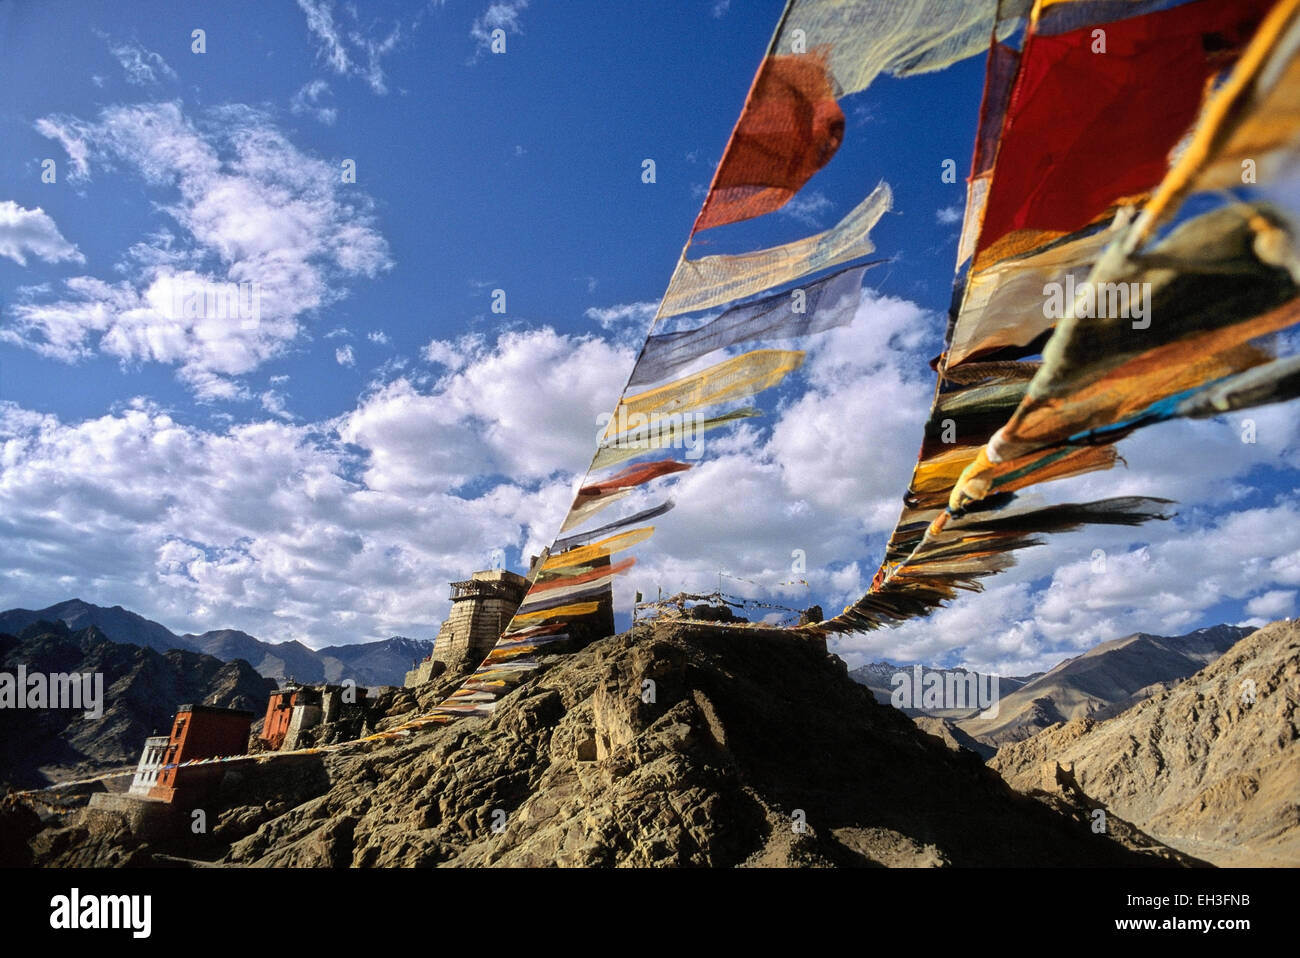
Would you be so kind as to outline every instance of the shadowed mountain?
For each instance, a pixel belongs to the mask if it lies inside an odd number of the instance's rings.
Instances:
[[[326,670],[320,654],[299,642],[267,643],[239,630],[213,630],[200,634],[187,634],[182,637],[190,644],[208,654],[227,661],[238,658],[249,662],[261,675],[281,681],[291,678],[303,683],[318,683],[326,681]]]
[[[324,663],[326,681],[337,682],[350,677],[360,685],[401,685],[406,672],[412,665],[430,654],[433,648],[433,641],[394,636],[386,640],[360,644],[325,647],[317,653]]]
[[[195,651],[173,649],[163,654],[149,648],[113,642],[95,626],[73,632],[62,622],[35,622],[16,635],[0,635],[0,671],[16,676],[22,665],[28,674],[89,673],[102,675],[102,717],[86,717],[84,709],[56,708],[6,708],[0,715],[0,781],[18,787],[34,787],[137,763],[146,737],[168,732],[178,704],[208,704],[263,712],[275,682],[257,675],[245,661],[226,662]]]
[[[230,629],[211,630],[201,634],[175,634],[162,625],[119,606],[104,608],[75,598],[38,611],[15,609],[0,613],[0,632],[16,634],[38,621],[62,622],[74,631],[94,626],[112,641],[163,651],[178,649],[201,652],[227,662],[243,659],[261,675],[281,681],[291,678],[304,683],[340,682],[349,678],[360,686],[401,685],[406,671],[432,651],[433,641],[397,637],[353,645],[333,646],[316,652],[297,640],[271,644],[242,631]]]
[[[36,622],[62,622],[74,631],[95,627],[114,641],[165,652],[171,649],[200,650],[158,623],[118,606],[108,608],[95,605],[79,599],[72,599],[41,610],[12,609],[0,613],[0,632],[16,635]]]

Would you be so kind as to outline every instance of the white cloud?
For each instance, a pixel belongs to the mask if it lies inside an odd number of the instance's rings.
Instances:
[[[941,208],[936,211],[936,221],[941,225],[950,225],[955,224],[961,221],[963,217],[961,208],[954,206]]]
[[[385,332],[376,330],[377,331],[372,331],[367,334],[367,339],[371,342],[381,345],[387,345],[390,341],[388,336]]]
[[[273,390],[267,390],[260,394],[259,398],[262,408],[273,415],[285,420],[293,420],[294,416],[287,411],[285,404],[285,396],[280,392]]]
[[[898,516],[901,492],[909,478],[933,386],[923,361],[935,344],[936,317],[910,303],[865,291],[855,324],[808,340],[805,364],[793,378],[802,381],[805,391],[732,433],[705,433],[702,458],[667,491],[637,493],[622,512],[646,507],[671,494],[678,505],[670,515],[657,523],[656,537],[637,550],[638,566],[617,587],[616,595],[630,602],[630,592],[713,591],[724,572],[723,589],[732,594],[773,599],[794,609],[808,606],[815,595],[845,604],[860,595],[887,536]],[[799,574],[792,569],[794,550],[803,551],[807,569]]]
[[[421,356],[426,362],[443,366],[454,373],[464,367],[468,360],[482,348],[483,340],[481,336],[470,334],[454,342],[439,340],[433,340],[422,349]]]
[[[584,315],[597,323],[605,330],[612,331],[629,324],[640,331],[644,331],[658,310],[658,302],[643,301],[606,307],[592,307],[587,309]]]
[[[81,133],[78,126],[68,122],[60,123],[47,118],[41,118],[36,121],[35,128],[44,136],[58,141],[68,155],[71,168],[67,178],[72,182],[84,181],[89,178],[89,147]]]
[[[425,391],[402,379],[373,392],[340,419],[301,425],[274,420],[209,430],[182,423],[147,401],[135,401],[111,414],[74,423],[0,402],[0,604],[40,607],[73,595],[141,610],[176,629],[236,627],[272,640],[299,638],[315,646],[400,634],[430,637],[448,608],[442,584],[485,566],[496,547],[534,553],[551,538],[568,503],[572,470],[584,465],[591,453],[597,412],[610,405],[633,358],[595,339],[570,337],[544,329],[509,334],[473,355],[473,363]],[[258,397],[271,416],[288,420],[281,394],[270,390]]]
[[[1300,503],[1285,500],[1275,505],[1248,509],[1217,517],[1198,515],[1132,529],[1093,529],[1049,537],[1045,547],[1026,551],[1018,568],[987,581],[987,592],[963,596],[927,618],[910,621],[897,628],[839,641],[836,651],[856,663],[876,659],[940,662],[949,659],[982,671],[1019,675],[1050,667],[1063,658],[1078,654],[1103,641],[1140,631],[1168,636],[1195,628],[1205,614],[1223,602],[1245,601],[1248,614],[1275,619],[1291,610],[1296,590],[1271,587],[1300,585]],[[1096,548],[1104,551],[1104,563],[1093,561]],[[1143,491],[1158,495],[1162,490],[1153,483]]]
[[[131,277],[111,284],[87,275],[65,281],[62,297],[32,296],[10,308],[14,321],[0,333],[0,338],[70,362],[100,352],[128,362],[160,362],[177,366],[179,377],[204,398],[229,398],[247,393],[233,380],[281,353],[300,335],[302,319],[341,297],[347,280],[375,276],[392,266],[386,242],[376,229],[367,196],[342,187],[333,165],[297,150],[262,112],[243,106],[216,107],[194,122],[174,102],[107,108],[92,123],[65,117],[44,117],[36,127],[71,148],[74,163],[132,170],[140,175],[148,188],[167,198],[158,208],[178,226],[179,236],[165,230],[131,247],[119,269]],[[213,302],[207,294],[232,284],[250,293],[248,306],[257,305],[257,321],[232,321],[227,315],[194,305]]]
[[[714,0],[711,10],[711,15],[715,18],[720,19],[728,12],[730,5],[730,0]]]
[[[452,344],[435,341],[425,350],[425,359],[442,363],[448,371],[431,393],[422,393],[406,378],[387,384],[370,396],[340,428],[347,441],[382,447],[365,476],[375,488],[452,488],[471,474],[507,474],[526,484],[588,463],[597,437],[597,416],[612,407],[631,369],[633,355],[596,338],[564,336],[549,328],[503,334],[493,347],[471,337]]]
[[[949,607],[895,629],[838,640],[833,648],[854,664],[881,658],[955,664],[1013,675],[1042,669],[1105,640],[1136,631],[1176,634],[1197,627],[1221,603],[1242,602],[1254,617],[1291,614],[1300,574],[1300,505],[1291,501],[1243,510],[1231,503],[1250,494],[1261,470],[1300,466],[1300,424],[1289,405],[1250,410],[1256,442],[1242,443],[1241,415],[1154,427],[1120,446],[1128,466],[1044,486],[1027,494],[1049,501],[1082,501],[1124,495],[1152,495],[1178,499],[1178,519],[1137,528],[1099,527],[1047,538],[1046,547],[1021,551],[1015,570],[986,580],[986,593],[963,595]],[[671,487],[678,506],[646,546],[637,548],[638,566],[615,587],[625,603],[633,592],[713,591],[724,572],[723,588],[732,594],[762,596],[798,608],[817,595],[834,612],[864,592],[895,521],[916,454],[933,384],[923,361],[937,349],[938,322],[915,305],[866,292],[855,324],[813,339],[801,373],[807,389],[733,434],[705,436],[705,457]],[[790,583],[793,550],[806,553],[809,589]],[[667,492],[640,492],[619,507],[626,513],[661,500]],[[1092,552],[1101,547],[1107,554],[1107,574],[1093,574]],[[754,503],[763,503],[761,523],[755,521]]]
[[[833,202],[822,191],[810,190],[798,194],[778,210],[780,214],[789,217],[806,226],[816,228],[823,226],[826,216],[834,207]]]
[[[156,84],[162,79],[176,81],[179,77],[160,54],[148,50],[133,41],[110,44],[110,53],[118,59],[128,83],[139,86]]]
[[[330,92],[328,82],[317,78],[310,81],[297,91],[291,99],[290,108],[295,115],[306,114],[312,116],[324,125],[333,125],[337,118],[337,110],[332,107],[326,107],[321,104],[321,99]]]
[[[499,29],[508,34],[521,34],[520,13],[529,6],[529,0],[499,0],[491,3],[484,12],[475,19],[471,27],[470,35],[477,43],[476,56],[491,48],[492,32]]]
[[[593,449],[599,415],[608,412],[627,378],[635,351],[594,336],[574,337],[545,328],[429,342],[422,358],[439,369],[379,384],[338,420],[297,425],[273,388],[256,396],[272,420],[215,431],[182,425],[145,402],[97,419],[70,424],[8,404],[0,407],[0,584],[11,605],[47,604],[72,595],[133,606],[180,628],[240,627],[268,638],[305,638],[315,645],[399,633],[428,635],[446,609],[438,584],[471,572],[497,547],[535,553],[555,532]],[[910,303],[866,291],[855,325],[812,338],[804,364],[776,409],[733,432],[706,435],[705,457],[671,491],[678,504],[617,587],[621,602],[632,589],[713,589],[722,571],[728,592],[760,594],[797,608],[818,599],[847,603],[860,595],[875,568],[911,471],[933,383],[924,361],[935,349],[941,321]],[[1219,516],[1224,495],[1244,494],[1255,470],[1292,464],[1300,445],[1291,407],[1252,410],[1258,443],[1242,444],[1234,419],[1156,427],[1122,448],[1130,467],[1063,483],[1058,495],[1076,500],[1123,494],[1173,495],[1184,500],[1177,520],[1136,529],[1100,528],[1052,538],[1046,548],[1026,551],[1019,567],[922,621],[835,643],[854,664],[868,659],[957,660],[982,670],[1021,675],[1129,631],[1183,631],[1220,603],[1237,601],[1258,618],[1290,611],[1300,584],[1300,506],[1287,498]],[[48,325],[49,348],[89,350],[82,332],[102,312],[120,325],[113,348],[186,356],[186,332],[122,320],[160,291],[83,277],[69,283],[83,312]],[[189,183],[208,167],[202,150],[183,138],[170,166],[159,161],[158,173]],[[214,395],[247,392],[232,373],[201,365],[202,388]],[[625,327],[654,304],[627,304],[588,314]],[[660,500],[658,488],[639,491],[607,516]],[[791,568],[793,550],[806,552],[809,592]],[[1096,547],[1106,551],[1105,572],[1093,572]]]
[[[84,263],[85,259],[74,244],[70,243],[63,237],[53,219],[39,207],[29,210],[12,201],[0,201],[0,255],[8,258],[23,266],[27,265],[26,253],[30,253],[47,263],[68,261]]]
[[[298,0],[298,5],[305,15],[309,31],[318,41],[318,56],[337,74],[343,76],[356,76],[362,78],[375,94],[387,94],[387,79],[382,67],[382,59],[395,48],[401,37],[400,25],[395,24],[391,32],[383,39],[367,36],[358,25],[356,8],[350,5],[343,6],[353,21],[352,28],[345,27],[334,17],[335,8],[331,0]]]
[[[1246,612],[1253,616],[1263,617],[1266,621],[1270,621],[1289,616],[1294,609],[1296,590],[1271,590],[1251,599],[1246,605]]]
[[[353,349],[350,345],[346,345],[335,350],[335,359],[339,366],[351,366],[355,365],[355,358]]]
[[[318,55],[337,73],[343,75],[350,71],[352,64],[342,39],[334,24],[332,7],[328,0],[298,0],[298,6],[306,14],[308,30],[320,41]]]

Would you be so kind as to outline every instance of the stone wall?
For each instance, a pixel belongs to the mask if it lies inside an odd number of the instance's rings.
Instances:
[[[433,658],[428,658],[406,673],[404,681],[404,687],[415,688],[428,682],[442,674],[446,669],[446,663]]]
[[[133,834],[146,839],[167,837],[175,832],[181,819],[181,810],[165,802],[118,793],[101,792],[92,795],[89,804],[80,814],[80,820],[94,836],[113,835],[123,824]]]
[[[300,740],[303,732],[314,727],[321,722],[322,708],[317,705],[301,704],[293,706],[293,711],[281,750],[286,751],[292,751],[300,746]]]

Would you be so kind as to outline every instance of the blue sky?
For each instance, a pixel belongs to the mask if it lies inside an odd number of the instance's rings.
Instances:
[[[0,606],[39,607],[72,596],[131,607],[180,631],[227,627],[318,646],[401,634],[430,637],[447,608],[445,582],[485,565],[498,547],[515,567],[552,538],[593,447],[596,416],[614,406],[782,7],[780,2],[507,2],[203,4],[0,3],[0,52],[7,63],[0,126]],[[705,585],[721,570],[758,584],[735,589],[800,606],[816,600],[838,609],[869,582],[916,453],[951,286],[963,185],[941,182],[944,159],[966,172],[983,79],[980,57],[936,75],[879,82],[844,102],[849,131],[838,155],[784,211],[718,233],[691,254],[781,243],[828,227],[884,179],[896,201],[872,237],[887,264],[870,271],[858,322],[812,347],[804,370],[766,403],[767,417],[709,444],[709,460],[680,483],[679,506],[620,591]],[[851,662],[887,656],[1026,671],[1135,628],[1164,632],[1291,613],[1300,573],[1300,537],[1282,533],[1293,508],[1295,428],[1288,408],[1257,412],[1258,443],[1240,443],[1237,420],[1168,426],[1123,447],[1130,469],[1064,484],[1055,498],[1135,492],[1180,498],[1181,519],[1154,529],[1063,536],[989,589],[928,621],[842,644]],[[178,322],[158,311],[172,283],[258,282],[259,323]],[[1081,579],[1077,566],[1103,546],[1120,573]],[[784,588],[793,549],[807,552],[809,589]],[[493,55],[484,40],[494,27],[506,31],[507,52]],[[494,289],[506,292],[506,314],[489,310]],[[1271,535],[1240,543],[1251,520]],[[645,158],[656,161],[656,183],[641,182]],[[1205,581],[1188,588],[1187,554]],[[192,52],[193,30],[204,30],[205,53]],[[42,182],[44,160],[55,161],[56,182]]]

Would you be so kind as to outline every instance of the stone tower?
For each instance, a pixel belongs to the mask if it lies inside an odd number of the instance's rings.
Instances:
[[[528,583],[524,577],[504,569],[474,572],[472,579],[451,583],[451,611],[441,627],[435,640],[432,659],[446,664],[450,671],[462,671],[475,666],[486,656],[510,621],[526,592]]]

